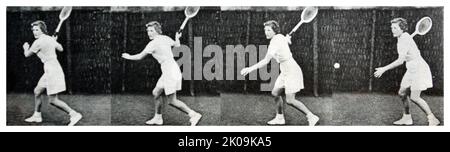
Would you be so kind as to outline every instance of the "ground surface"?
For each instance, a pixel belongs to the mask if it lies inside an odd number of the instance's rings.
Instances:
[[[335,126],[385,126],[400,118],[402,114],[401,103],[399,97],[393,95],[370,93],[335,93],[334,95],[326,97],[309,97],[297,96],[297,99],[303,102],[307,107],[321,118],[318,125]],[[266,122],[272,119],[275,114],[275,104],[271,95],[249,94],[223,93],[218,96],[200,96],[196,97],[184,96],[178,97],[193,109],[203,114],[203,118],[198,125],[215,126],[243,126],[266,125]],[[61,95],[59,98],[65,101],[72,107],[82,113],[85,117],[76,125],[127,126],[141,125],[144,126],[146,121],[152,117],[154,113],[153,97],[149,95]],[[38,124],[28,123],[22,121],[33,113],[34,99],[33,95],[29,94],[7,94],[7,125],[65,125],[69,123],[69,117],[63,112],[49,105],[46,98],[44,98],[42,113],[44,121]],[[170,106],[166,105],[164,109],[164,113],[163,117],[165,125],[171,125],[180,126],[189,125],[189,117],[184,113]],[[290,106],[286,106],[285,115],[287,125],[294,125],[303,126],[308,124],[304,114]],[[443,96],[422,96],[429,104],[432,110],[443,125],[444,116]],[[427,125],[426,115],[414,104],[412,104],[411,111],[415,125]]]

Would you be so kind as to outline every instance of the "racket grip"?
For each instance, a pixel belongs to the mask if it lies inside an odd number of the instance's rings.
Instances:
[[[185,18],[185,19],[180,27],[180,28],[178,32],[181,33],[183,30],[189,18]]]
[[[287,34],[288,35],[292,36],[292,34],[296,31],[292,31]]]
[[[416,31],[410,35],[412,36],[410,37],[413,37],[419,33]]]
[[[303,18],[292,30],[288,35],[291,35],[297,31],[300,26],[304,23]]]
[[[52,35],[55,36],[57,37],[59,33],[60,32],[56,32]]]
[[[55,31],[55,33],[58,33],[60,29],[63,22],[63,20],[59,20],[61,21],[59,22]]]

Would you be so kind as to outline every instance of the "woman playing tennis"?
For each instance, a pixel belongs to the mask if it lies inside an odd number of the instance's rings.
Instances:
[[[44,74],[43,74],[34,90],[35,99],[35,103],[34,114],[30,117],[24,120],[27,122],[42,122],[41,109],[41,103],[42,105],[41,97],[42,93],[46,91],[49,98],[50,104],[62,110],[70,115],[70,121],[69,126],[75,125],[82,117],[82,115],[71,108],[64,102],[58,98],[58,93],[62,92],[66,90],[64,74],[59,62],[57,59],[56,50],[63,51],[62,45],[56,41],[56,38],[51,36],[47,35],[47,27],[45,22],[37,20],[31,24],[33,34],[36,39],[31,46],[31,48],[27,41],[23,46],[24,52],[25,57],[29,57],[34,54],[38,56],[44,65]]]
[[[280,25],[275,21],[271,20],[264,23],[264,28],[265,34],[267,39],[271,39],[268,47],[268,51],[264,59],[260,61],[256,64],[250,67],[241,70],[241,74],[245,76],[249,73],[262,67],[268,64],[273,57],[280,65],[281,72],[275,83],[272,94],[275,98],[276,104],[277,105],[276,112],[277,113],[274,119],[268,122],[269,125],[285,125],[284,112],[284,103],[282,97],[283,92],[286,97],[286,102],[297,109],[306,114],[308,121],[310,126],[314,126],[320,119],[315,115],[301,102],[295,99],[295,94],[304,88],[302,70],[292,56],[292,54],[289,47],[290,37],[289,35],[285,37],[280,32]]]
[[[140,53],[135,55],[131,55],[127,53],[123,53],[122,57],[129,60],[140,60],[149,54],[150,54],[158,61],[161,66],[162,75],[157,82],[156,86],[153,90],[153,94],[155,101],[155,113],[154,117],[150,120],[145,123],[151,125],[163,125],[162,110],[162,104],[163,104],[160,100],[160,95],[164,92],[167,98],[170,105],[186,113],[190,116],[190,120],[191,126],[196,126],[200,119],[201,119],[202,115],[189,108],[186,104],[176,98],[176,91],[181,90],[182,80],[182,75],[179,67],[177,63],[174,59],[172,51],[172,46],[176,47],[180,46],[179,38],[181,37],[181,33],[176,33],[175,41],[166,35],[162,35],[161,24],[155,21],[152,21],[146,24],[147,29],[147,33],[151,41],[147,45],[144,50]]]
[[[440,124],[439,120],[435,117],[427,103],[420,96],[421,92],[433,86],[432,81],[432,75],[430,69],[428,65],[422,57],[418,48],[415,42],[410,34],[406,32],[408,28],[406,19],[402,18],[396,18],[391,21],[391,29],[393,36],[397,38],[397,48],[398,56],[397,60],[386,66],[377,68],[374,76],[378,78],[382,76],[383,73],[389,70],[399,66],[406,62],[406,66],[407,70],[403,77],[401,82],[399,91],[398,92],[403,102],[404,110],[403,117],[399,120],[394,122],[395,125],[413,125],[413,120],[410,113],[409,108],[408,92],[410,92],[410,99],[415,103],[427,114],[428,122],[430,126],[435,126]]]

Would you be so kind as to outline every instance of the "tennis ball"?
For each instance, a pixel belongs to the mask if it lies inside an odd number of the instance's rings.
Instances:
[[[334,66],[335,69],[339,69],[340,68],[340,64],[339,63],[335,63]]]

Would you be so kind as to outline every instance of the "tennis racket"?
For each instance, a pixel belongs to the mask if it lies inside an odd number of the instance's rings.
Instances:
[[[418,34],[420,35],[424,35],[429,32],[432,26],[432,19],[429,17],[424,17],[418,21],[416,25],[415,31],[412,35],[412,37],[413,37]]]
[[[70,15],[72,10],[72,7],[70,6],[64,6],[60,13],[59,17],[59,21],[60,20],[58,25],[55,31],[55,34],[53,36],[57,37],[62,24]]]
[[[312,21],[316,16],[318,12],[318,8],[316,7],[306,7],[303,11],[301,15],[301,20],[292,30],[288,35],[292,35],[303,23],[308,23]]]
[[[200,9],[200,7],[198,6],[188,6],[186,7],[184,12],[186,17],[179,30],[178,33],[181,33],[183,30],[188,20],[193,17],[196,16]]]

